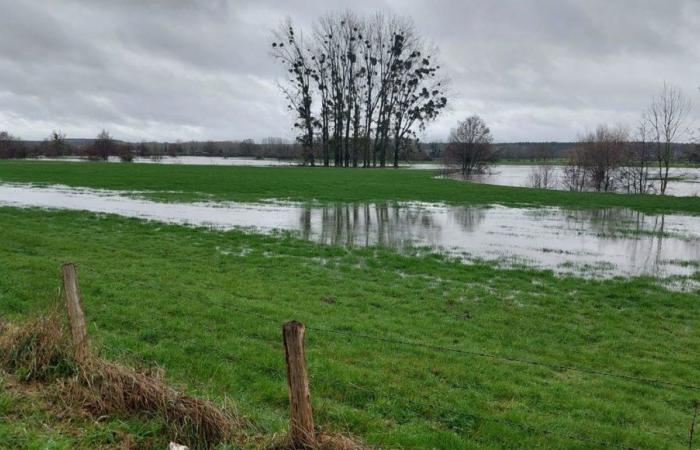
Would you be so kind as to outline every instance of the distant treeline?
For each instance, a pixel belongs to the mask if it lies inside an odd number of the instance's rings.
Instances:
[[[544,154],[549,158],[566,158],[570,152],[578,144],[575,142],[518,142],[516,143],[495,143],[490,145],[495,158],[502,160],[531,160],[540,159]],[[441,159],[449,143],[445,142],[432,142],[420,144],[429,159]]]
[[[4,131],[0,131],[0,159],[49,157],[75,157],[100,160],[113,155],[129,161],[135,157],[152,158],[183,156],[270,158],[293,160],[301,160],[303,156],[301,144],[281,138],[266,138],[256,142],[250,139],[239,141],[197,141],[169,143],[165,142],[128,142],[112,139],[105,133],[95,139],[69,139],[59,132],[55,132],[47,139],[39,141],[24,141]],[[496,160],[530,161],[545,158],[566,159],[577,146],[576,142],[520,142],[516,143],[498,143],[492,145]],[[441,160],[448,143],[438,142],[419,142],[406,147],[400,154],[400,159],[404,161],[420,161]],[[677,160],[700,164],[700,144],[674,144],[674,150]],[[316,149],[320,155],[322,149]]]
[[[165,142],[129,142],[112,139],[105,131],[94,139],[68,139],[59,132],[53,132],[50,138],[40,141],[24,141],[5,132],[0,132],[0,159],[18,158],[57,157],[75,157],[98,160],[116,156],[128,161],[136,157],[153,158],[185,156],[232,157],[271,158],[284,159],[301,159],[301,145],[279,138],[266,138],[257,143],[252,140],[234,141],[197,141],[169,143]]]
[[[518,142],[516,143],[497,143],[491,144],[491,150],[494,154],[494,160],[533,161],[545,159],[549,160],[554,159],[566,160],[581,143],[575,142]],[[678,162],[700,163],[700,144],[680,144],[673,144],[674,153]],[[421,154],[427,159],[441,160],[445,150],[449,144],[440,142],[420,143],[419,145]],[[423,158],[415,158],[419,160]]]

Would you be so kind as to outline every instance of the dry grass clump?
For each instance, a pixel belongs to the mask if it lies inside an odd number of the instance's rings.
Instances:
[[[72,341],[61,315],[55,311],[49,314],[30,319],[21,326],[0,323],[0,366],[24,381],[42,381],[57,380],[56,399],[95,417],[110,415],[132,415],[144,414],[161,418],[167,426],[168,438],[193,448],[209,449],[221,443],[236,443],[241,447],[286,450],[294,448],[289,438],[283,438],[275,443],[260,435],[253,425],[209,401],[186,395],[167,385],[164,380],[162,371],[139,371],[92,356],[78,362],[74,357]],[[314,450],[363,450],[369,448],[347,435],[322,432],[317,434],[317,445],[310,448]]]
[[[318,444],[318,450],[365,450],[370,448],[349,435],[328,433],[321,433],[317,436]]]
[[[147,414],[161,417],[167,425],[171,438],[195,448],[210,448],[219,443],[230,441],[244,423],[231,414],[208,401],[185,395],[167,385],[160,374],[154,371],[150,373],[142,372],[94,357],[90,357],[79,364],[74,360],[72,342],[61,315],[54,313],[30,319],[21,326],[6,325],[0,328],[0,365],[23,381],[62,378],[57,394],[64,403],[81,407],[95,416],[118,414]]]
[[[44,316],[39,316],[31,319],[21,326],[14,326],[10,324],[4,324],[0,331],[0,365],[8,371],[13,373],[22,381],[45,380],[52,378],[72,375],[76,367],[72,354],[73,350],[65,325],[59,318],[56,310]]]
[[[138,372],[130,368],[97,359],[93,359],[81,365],[78,374],[66,383],[66,390],[72,400],[96,416],[116,414],[144,413],[158,415],[167,423],[171,439],[194,448],[210,448],[217,444],[230,441],[234,436],[234,432],[242,426],[241,422],[228,412],[205,400],[185,395],[167,385],[160,376]]]

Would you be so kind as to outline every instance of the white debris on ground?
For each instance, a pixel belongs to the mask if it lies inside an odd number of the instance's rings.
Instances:
[[[186,446],[178,444],[174,442],[170,442],[169,445],[169,449],[167,450],[188,450],[190,449]]]

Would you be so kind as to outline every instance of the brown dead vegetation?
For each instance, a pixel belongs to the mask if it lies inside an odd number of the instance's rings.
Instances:
[[[232,414],[208,401],[183,394],[167,385],[157,372],[145,373],[92,356],[78,365],[74,359],[70,337],[59,314],[53,313],[28,320],[23,326],[6,325],[0,336],[0,362],[3,368],[23,381],[45,381],[58,380],[59,387],[56,391],[61,401],[89,412],[96,417],[118,414],[145,414],[163,417],[171,437],[194,448],[210,448],[219,443],[232,441],[235,437],[235,431],[242,429],[244,424]]]
[[[32,318],[20,327],[5,323],[0,329],[0,364],[7,370],[13,373],[20,379],[24,381],[43,380],[72,374],[76,368],[73,360],[71,343],[68,337],[66,327],[56,310],[45,315]]]
[[[57,310],[48,314],[30,319],[20,326],[0,322],[0,367],[24,383],[30,383],[45,398],[69,407],[78,415],[85,415],[97,418],[113,415],[146,415],[161,417],[167,425],[168,438],[194,448],[208,449],[222,443],[233,443],[244,448],[290,449],[289,439],[283,438],[278,440],[264,436],[252,423],[231,412],[231,408],[222,408],[209,401],[184,394],[164,382],[162,370],[137,370],[92,356],[79,364],[74,359],[71,338],[64,321]],[[343,434],[319,433],[315,450],[357,450],[367,448],[351,437]]]

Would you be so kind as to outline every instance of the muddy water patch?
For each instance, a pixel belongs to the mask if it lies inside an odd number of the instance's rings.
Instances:
[[[663,277],[673,275],[690,276],[697,271],[700,258],[700,216],[676,214],[650,215],[622,208],[595,210],[568,210],[554,207],[536,208],[514,208],[499,206],[466,206],[419,203],[374,203],[315,205],[295,203],[237,203],[233,202],[159,203],[122,192],[93,189],[77,189],[64,186],[37,186],[22,184],[0,184],[0,205],[78,210],[111,214],[169,223],[211,227],[222,230],[241,228],[265,232],[284,231],[314,242],[352,247],[363,246],[381,246],[409,254],[431,252],[441,252],[468,261],[477,260],[498,261],[505,265],[524,265],[595,277],[647,275]]]

